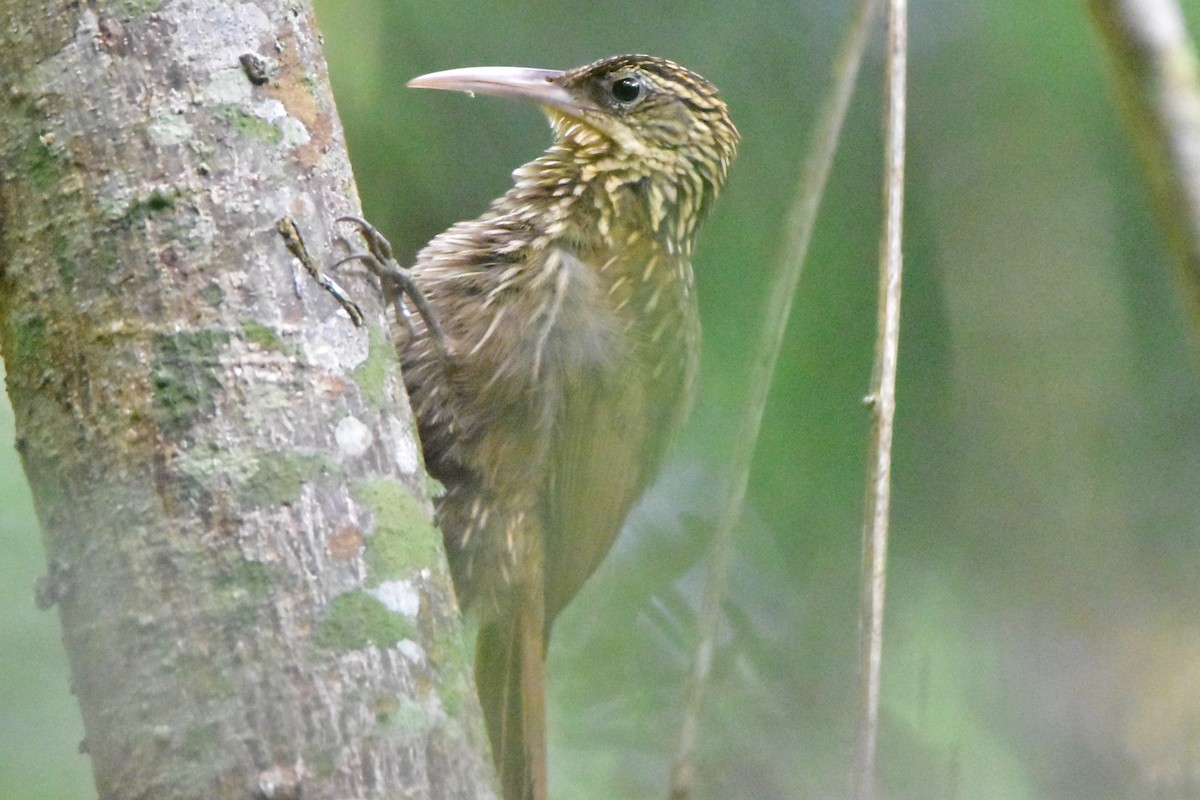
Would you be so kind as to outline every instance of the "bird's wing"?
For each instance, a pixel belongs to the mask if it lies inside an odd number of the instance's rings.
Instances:
[[[551,484],[547,497],[545,536],[545,583],[547,632],[554,618],[573,597],[607,554],[633,504],[640,498],[660,459],[661,445],[655,446],[656,432],[649,427],[656,422],[646,413],[647,391],[642,381],[630,381],[622,391],[588,391],[585,387],[566,398],[562,431],[567,434],[556,441],[551,457]]]
[[[546,629],[598,566],[611,547],[629,511],[652,480],[688,406],[695,364],[683,346],[687,340],[685,330],[670,338],[670,356],[661,364],[636,321],[609,318],[606,322],[576,318],[569,302],[562,311],[577,341],[557,344],[571,355],[563,388],[550,440],[544,513]],[[575,292],[606,291],[581,279],[573,283]],[[634,266],[609,263],[616,274],[643,270],[640,261]],[[581,309],[606,305],[604,299],[580,304]],[[585,274],[596,278],[603,270],[588,266]],[[578,331],[593,330],[592,334],[580,339]],[[693,322],[687,317],[680,328]]]

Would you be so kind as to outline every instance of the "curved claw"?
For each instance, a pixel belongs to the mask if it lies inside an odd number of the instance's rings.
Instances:
[[[337,222],[349,222],[357,227],[367,246],[367,252],[350,254],[336,262],[334,269],[350,261],[362,261],[370,272],[380,279],[385,296],[393,305],[411,335],[417,334],[404,298],[411,300],[425,324],[426,330],[443,356],[448,354],[444,335],[436,316],[420,288],[413,279],[410,271],[400,266],[394,258],[390,242],[370,223],[358,215],[346,215],[338,218]]]
[[[361,261],[375,274],[379,274],[377,265],[379,264],[377,257],[367,251],[362,253],[356,253],[348,255],[338,260],[332,265],[332,269],[338,269],[343,265],[352,261]]]

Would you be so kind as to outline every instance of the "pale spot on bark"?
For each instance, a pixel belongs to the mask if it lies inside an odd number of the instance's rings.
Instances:
[[[344,458],[356,458],[364,454],[370,447],[373,441],[373,437],[369,428],[361,421],[355,417],[349,416],[339,421],[335,429],[335,437],[339,454]]]
[[[377,587],[367,591],[392,612],[400,614],[410,619],[414,619],[418,616],[420,609],[420,594],[410,581],[406,580],[384,581]]]

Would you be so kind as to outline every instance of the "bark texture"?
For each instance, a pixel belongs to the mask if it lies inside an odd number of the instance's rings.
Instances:
[[[34,493],[50,564],[39,597],[58,607],[100,798],[468,798],[493,796],[465,648],[404,393],[381,310],[366,283],[340,278],[367,313],[362,328],[298,266],[276,229],[282,216],[293,216],[319,263],[334,260],[332,220],[358,206],[308,2],[168,0],[10,0],[0,10],[0,333],[22,460]]]

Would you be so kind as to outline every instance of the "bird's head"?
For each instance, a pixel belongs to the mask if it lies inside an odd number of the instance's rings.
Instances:
[[[567,71],[504,67],[479,67],[436,72],[413,79],[408,86],[483,93],[529,100],[539,105],[549,117],[558,142],[588,156],[597,176],[619,172],[636,181],[639,171],[653,177],[656,173],[677,180],[700,179],[713,194],[721,189],[740,138],[715,87],[704,78],[668,60],[644,55],[626,55],[607,58]]]

